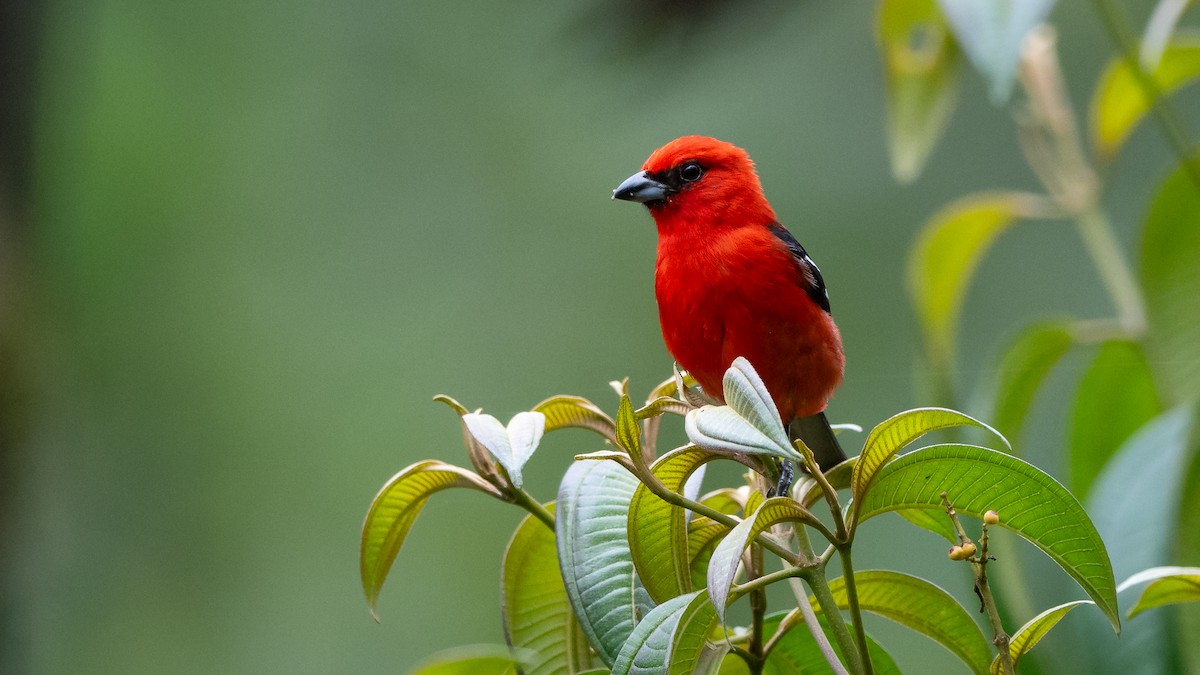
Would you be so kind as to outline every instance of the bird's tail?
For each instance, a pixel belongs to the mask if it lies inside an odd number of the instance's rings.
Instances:
[[[793,419],[788,426],[788,433],[791,440],[801,439],[813,452],[822,471],[827,471],[847,458],[836,437],[825,414],[822,412],[812,416]]]

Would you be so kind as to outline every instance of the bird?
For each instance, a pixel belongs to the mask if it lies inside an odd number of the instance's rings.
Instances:
[[[827,289],[820,269],[790,231],[781,224],[765,196],[754,164],[744,149],[716,138],[691,135],[674,139],[654,151],[637,172],[616,186],[612,199],[641,203],[647,208],[658,230],[654,288],[665,346],[680,367],[693,376],[707,395],[723,402],[722,376],[738,356],[745,357],[760,375],[792,440],[801,439],[811,448],[823,472],[846,458],[824,412],[843,378],[845,359],[840,332],[832,317]],[[775,495],[784,493],[790,481],[791,466],[784,461]]]

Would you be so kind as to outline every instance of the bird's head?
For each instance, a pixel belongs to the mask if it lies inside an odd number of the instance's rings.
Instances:
[[[676,139],[654,151],[643,165],[642,170],[622,182],[613,192],[613,198],[641,203],[647,206],[662,231],[670,231],[683,224],[708,228],[750,225],[766,225],[775,221],[775,216],[764,196],[754,165],[747,153],[735,145],[709,137],[685,136]]]

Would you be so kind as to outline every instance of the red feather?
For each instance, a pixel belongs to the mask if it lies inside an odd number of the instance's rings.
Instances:
[[[665,176],[692,161],[704,168],[700,179],[682,184],[663,199],[648,203],[659,234],[655,285],[661,325],[667,348],[681,366],[690,372],[709,394],[722,399],[722,375],[736,357],[743,356],[756,368],[774,399],[784,422],[821,413],[843,378],[844,358],[840,335],[832,317],[812,298],[814,280],[784,241],[769,229],[777,222],[748,154],[736,146],[706,137],[690,136],[677,139],[655,151],[643,167],[649,176]]]

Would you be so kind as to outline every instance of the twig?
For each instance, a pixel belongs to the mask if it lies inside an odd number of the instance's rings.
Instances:
[[[988,553],[987,527],[989,522],[998,522],[998,516],[991,510],[985,516],[977,557],[977,547],[967,534],[960,521],[955,510],[946,493],[942,492],[940,496],[959,537],[960,545],[951,548],[950,557],[954,560],[965,560],[970,563],[974,574],[974,589],[981,602],[981,612],[987,611],[993,632],[993,644],[997,648],[1001,675],[1015,675],[1015,667],[1009,649],[1010,637],[1003,627],[998,608],[992,595],[986,574],[986,566],[991,559]]]

